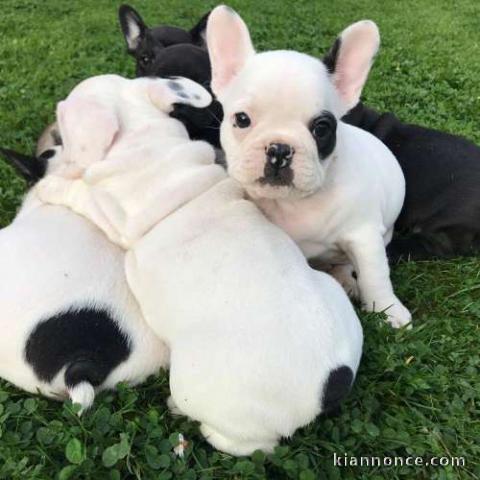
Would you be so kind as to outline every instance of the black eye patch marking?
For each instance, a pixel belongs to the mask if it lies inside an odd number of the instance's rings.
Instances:
[[[167,86],[172,90],[177,92],[182,91],[184,90],[184,86],[180,83],[177,82],[173,80],[169,80],[167,83]]]
[[[331,112],[323,111],[320,115],[314,118],[309,125],[309,129],[316,143],[319,156],[321,160],[326,159],[333,151],[336,145],[336,137],[337,121],[335,117]]]
[[[130,343],[125,333],[121,330],[108,311],[89,308],[83,308],[79,310],[71,310],[57,314],[40,322],[34,329],[28,338],[25,347],[25,359],[31,366],[39,379],[46,382],[51,382],[61,369],[65,367],[65,383],[69,386],[74,386],[84,380],[94,386],[101,385],[113,369],[129,357],[131,350]]]

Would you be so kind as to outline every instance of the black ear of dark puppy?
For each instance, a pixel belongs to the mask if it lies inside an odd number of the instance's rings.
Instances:
[[[146,33],[147,27],[143,20],[136,10],[128,5],[124,4],[119,7],[119,19],[122,31],[127,44],[128,51],[131,53],[135,52]]]
[[[47,152],[55,152],[52,150],[48,150],[45,152],[38,158],[32,156],[28,156],[8,149],[0,148],[0,153],[7,161],[30,185],[40,180],[45,175],[48,161],[51,155],[48,155]]]
[[[211,10],[204,14],[201,18],[197,24],[190,30],[190,36],[191,34],[193,44],[202,47],[206,47],[206,31],[208,19],[210,15]]]
[[[336,65],[338,59],[338,55],[341,47],[341,38],[337,37],[334,43],[327,54],[324,56],[323,61],[329,73],[331,74],[335,73]]]

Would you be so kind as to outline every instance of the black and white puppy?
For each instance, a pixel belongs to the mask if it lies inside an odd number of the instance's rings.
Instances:
[[[387,249],[390,261],[396,261],[400,258],[418,260],[474,254],[480,252],[480,148],[472,142],[462,137],[412,124],[404,123],[391,113],[379,113],[360,102],[341,120],[370,132],[381,140],[393,153],[400,164],[406,180],[406,192],[404,205],[395,225],[395,234]],[[345,30],[337,39],[324,61],[331,75],[335,75]]]
[[[136,62],[136,77],[174,77],[179,76],[188,78],[210,89],[211,67],[205,41],[205,33],[208,17],[210,12],[206,13],[192,29],[188,31],[177,27],[164,25],[148,28],[138,12],[128,5],[122,5],[119,10],[119,20],[126,41],[128,53],[133,56]],[[170,115],[184,123],[191,138],[204,140],[217,147],[219,146],[219,127],[222,117],[222,109],[219,103],[215,101],[208,108],[199,109],[186,105],[177,104]]]
[[[67,208],[44,205],[36,196],[37,185],[31,189],[12,224],[0,230],[0,328],[2,332],[0,340],[0,376],[24,390],[57,399],[69,398],[82,406],[82,411],[92,404],[96,392],[113,387],[120,381],[138,383],[168,364],[168,350],[145,323],[139,307],[128,287],[123,266],[125,253],[106,239],[104,234],[87,220]],[[31,183],[61,167],[61,146],[46,152],[38,159],[16,154],[12,151],[2,151]]]

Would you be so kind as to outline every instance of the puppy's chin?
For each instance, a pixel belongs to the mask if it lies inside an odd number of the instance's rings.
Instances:
[[[320,161],[314,154],[307,156],[298,156],[289,172],[270,179],[266,178],[264,157],[259,157],[257,151],[252,153],[243,151],[236,155],[231,155],[228,159],[228,174],[240,183],[252,199],[266,199],[291,200],[304,198],[314,194],[321,189],[325,179],[325,170],[320,165]]]
[[[263,199],[278,200],[293,200],[305,198],[317,192],[321,187],[321,183],[314,187],[313,186],[307,189],[302,189],[298,188],[294,185],[282,186],[269,185],[259,181],[249,185],[244,185],[245,189],[251,198],[255,200]]]

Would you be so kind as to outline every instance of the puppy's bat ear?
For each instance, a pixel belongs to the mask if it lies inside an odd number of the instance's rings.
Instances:
[[[59,103],[57,107],[57,119],[61,137],[63,142],[65,159],[79,166],[86,167],[103,159],[111,146],[119,129],[119,125],[117,115],[114,109],[100,103],[95,98],[69,96],[65,101]]]
[[[48,150],[38,158],[32,156],[28,156],[8,149],[0,148],[0,154],[29,184],[33,184],[39,180],[45,175],[49,156],[47,153],[51,151]]]
[[[200,47],[206,47],[206,31],[208,19],[212,11],[210,11],[203,15],[197,24],[190,30],[190,34],[192,38],[194,44]]]
[[[250,57],[255,53],[247,26],[239,15],[234,10],[224,5],[215,8],[211,13],[208,19],[207,26],[207,43],[212,69],[212,90],[217,96],[221,96],[222,94],[242,68]]]
[[[364,20],[355,23],[343,30],[328,53],[324,58],[323,61],[329,72],[336,88],[347,111],[354,107],[360,99],[361,93],[380,45],[380,35],[377,25],[372,21],[368,20]]]
[[[126,41],[129,53],[133,53],[137,49],[142,39],[144,38],[147,27],[138,13],[131,6],[124,4],[119,7],[119,19],[122,31]]]
[[[148,79],[148,91],[149,97],[153,104],[163,112],[170,113],[173,109],[175,104],[182,104],[191,106],[197,108],[206,108],[212,101],[212,96],[206,89],[199,84],[189,79],[182,77],[172,77],[168,79]]]

